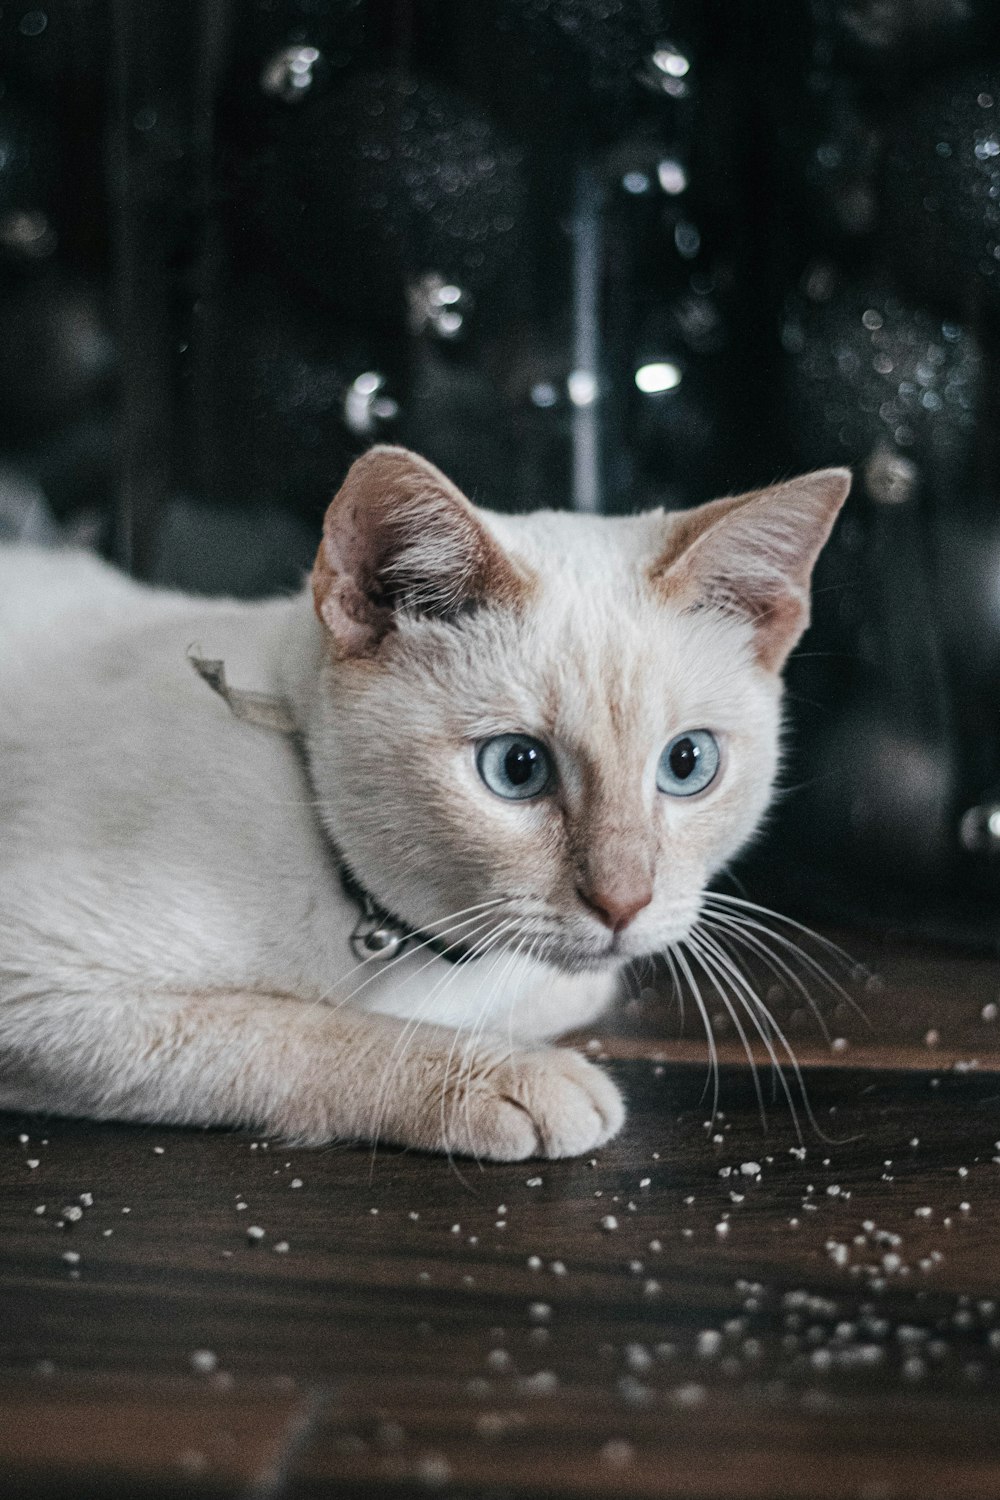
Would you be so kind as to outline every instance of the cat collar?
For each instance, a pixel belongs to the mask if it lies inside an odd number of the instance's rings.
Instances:
[[[475,957],[473,953],[420,930],[410,927],[381,906],[356,878],[342,859],[338,859],[341,883],[345,893],[359,908],[360,914],[349,940],[352,951],[360,961],[387,962],[403,954],[410,945],[437,955],[450,963],[464,963]]]

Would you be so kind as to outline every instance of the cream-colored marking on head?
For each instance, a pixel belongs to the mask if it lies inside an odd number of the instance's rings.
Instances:
[[[314,781],[338,848],[385,905],[418,928],[476,902],[499,901],[490,926],[504,941],[568,967],[611,965],[662,949],[689,931],[706,881],[751,836],[769,800],[778,760],[781,666],[807,623],[809,574],[850,486],[847,470],[831,470],[688,512],[612,519],[551,512],[511,518],[476,510],[433,466],[403,450],[381,447],[357,462],[330,508],[313,578],[315,604],[333,647],[307,739]],[[557,773],[549,795],[510,802],[488,790],[476,767],[476,747],[493,735],[527,733],[547,746]],[[675,735],[709,729],[721,746],[722,764],[713,783],[694,798],[668,796],[656,787],[658,758]]]

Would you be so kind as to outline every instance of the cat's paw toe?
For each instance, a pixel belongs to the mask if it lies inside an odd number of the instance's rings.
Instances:
[[[602,1145],[617,1133],[625,1120],[625,1106],[616,1085],[599,1069],[569,1049],[547,1048],[534,1052],[517,1053],[489,1071],[485,1090],[481,1084],[470,1121],[471,1149],[480,1156],[498,1160],[521,1160],[534,1156],[553,1158],[577,1156]]]

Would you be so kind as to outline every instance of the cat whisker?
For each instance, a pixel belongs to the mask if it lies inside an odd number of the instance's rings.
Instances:
[[[697,933],[692,932],[686,941],[712,984],[737,1030],[750,1067],[762,1125],[766,1130],[767,1118],[757,1065],[747,1033],[740,1020],[738,1012],[722,982],[729,977],[724,969],[720,970],[706,944],[700,941]],[[774,1066],[780,1075],[780,1067],[769,1038],[751,1009],[748,1013],[762,1039]],[[789,1105],[795,1120],[794,1107],[789,1097]],[[737,991],[733,996],[742,1002],[742,998]]]
[[[480,1008],[469,1035],[459,1069],[456,1095],[452,1115],[452,1121],[460,1103],[464,1105],[467,1133],[476,1163],[481,1168],[481,1163],[475,1148],[470,1106],[470,1088],[475,1051],[475,1047],[485,1030],[487,1017],[494,1002],[520,958],[526,939],[519,938],[507,956],[507,961],[501,969]],[[513,1041],[509,1034],[509,1051],[513,1052]],[[494,963],[491,974],[497,969]]]
[[[455,1033],[446,1060],[441,1086],[441,1116],[442,1140],[447,1143],[451,1140],[450,1126],[454,1119],[454,1107],[451,1122],[447,1117],[448,1083],[456,1048],[463,1035],[463,1028],[455,1028]],[[487,939],[482,951],[476,955],[480,961],[499,946],[501,938],[516,926],[516,922],[510,922],[492,935],[492,940]],[[482,978],[477,994],[481,993],[483,985],[491,978],[502,955],[498,955],[489,969]],[[465,1186],[469,1186],[464,1180],[458,1168],[454,1166],[452,1148],[448,1143],[448,1156],[453,1168]],[[443,985],[439,984],[432,993],[438,999],[447,986],[447,982]],[[455,1108],[459,1097],[456,1093]]]
[[[456,1088],[450,1122],[445,1115],[448,1095],[448,1079],[458,1041],[465,1041],[459,1065],[459,1080],[467,1060],[471,1066],[472,1049],[478,1029],[486,1017],[493,997],[493,989],[489,989],[475,1016],[471,1028],[456,1028],[456,1037],[451,1045],[445,1067],[441,1096],[441,1124],[445,1139],[450,1140],[450,1132],[447,1127],[454,1124],[454,1115],[462,1097],[462,1089]],[[505,959],[509,960],[504,968],[505,973],[516,954],[516,947],[512,956],[506,947],[501,947],[501,940],[513,929],[513,924],[499,934],[495,943],[485,953],[495,953],[492,964],[481,974],[480,985],[475,993],[477,1001],[496,973],[496,967]]]
[[[779,984],[788,983],[793,987],[810,1009],[827,1043],[831,1040],[826,1022],[815,1000],[800,976],[760,938],[740,925],[716,914],[705,913],[702,918],[703,927],[714,934],[718,942],[731,953],[730,942],[756,955]]]
[[[442,952],[446,955],[471,939],[483,934],[483,930],[492,920],[494,914],[488,913],[466,919],[460,926],[462,930]],[[334,993],[332,988],[312,1003],[312,1008],[326,1006],[333,1012],[339,1011],[353,1002],[357,995],[370,981],[378,976],[378,971],[374,971],[364,982],[334,1004],[330,1004],[330,996]],[[415,983],[428,968],[433,967],[442,954],[436,951],[415,973],[404,976],[400,984]],[[386,969],[401,961],[406,953],[384,965]]]
[[[798,943],[742,911],[720,910],[709,903],[711,898],[706,896],[706,909],[718,921],[724,922],[731,928],[747,934],[754,933],[761,935],[758,940],[768,939],[800,962],[828,991],[854,1011],[866,1025],[872,1024],[863,1009],[840,982],[812,955]],[[826,951],[830,951],[842,965],[848,966],[853,970],[855,966],[844,951],[808,928],[761,907],[756,909],[778,921],[782,920],[815,941]],[[778,959],[772,948],[771,957]]]
[[[731,977],[734,984],[734,991],[742,996],[743,1008],[752,1019],[765,1020],[776,1035],[793,1071],[806,1117],[811,1127],[824,1142],[832,1143],[832,1138],[825,1134],[815,1117],[809,1098],[804,1076],[795,1051],[773,1014],[754,989],[747,976],[731,956],[726,954],[709,934],[702,930],[698,933],[700,941],[714,953],[717,961]],[[762,1029],[757,1025],[774,1065],[789,1107],[798,1137],[801,1143],[802,1135],[787,1079],[771,1045]]]
[[[458,949],[471,933],[460,929],[471,927],[473,933],[496,915],[496,907],[503,904],[503,897],[463,909],[435,922],[435,928],[442,921],[452,923],[439,932],[430,932],[426,938],[406,948],[395,958],[387,961],[374,954],[363,960],[337,982],[342,983],[353,978],[367,968],[373,969],[362,982],[336,1003],[338,1008],[352,1002],[370,982],[400,965],[404,960],[440,941],[451,933],[459,933],[442,951],[446,955]],[[436,951],[433,956],[416,974],[422,973],[442,954]],[[332,989],[316,1003],[326,1003]],[[463,920],[451,921],[456,917]]]
[[[416,1014],[408,1019],[387,1066],[381,1091],[375,1140],[376,1145],[388,1097],[388,1089],[394,1075],[416,1030],[423,1022],[430,1009],[456,977],[459,971],[457,964],[440,975],[425,996]],[[486,933],[481,932],[466,950],[469,957],[480,960],[489,952],[497,937],[497,930],[491,927]],[[436,955],[413,976],[414,980],[436,961]]]
[[[508,1008],[507,1027],[508,1048],[511,1054],[515,1049],[513,1034],[514,1010],[516,998],[513,994]],[[535,960],[538,943],[538,938],[531,938],[527,955],[525,959],[525,967],[529,970]]]
[[[710,1059],[710,1073],[704,1086],[707,1093],[709,1078],[713,1080],[713,1101],[711,1117],[713,1123],[718,1113],[720,1083],[718,1057],[714,1034],[701,992],[681,944],[677,944],[669,950],[688,983],[689,988],[703,1022]]]
[[[431,1007],[459,972],[458,966],[452,966],[430,989],[415,1015],[408,1019],[398,1038],[386,1067],[375,1111],[372,1138],[371,1169],[373,1174],[377,1147],[388,1103],[390,1086],[404,1059],[407,1050]],[[490,950],[496,939],[496,932],[489,932],[477,940],[468,951],[471,957],[482,959]],[[445,1082],[448,1075],[446,1065]]]
[[[680,1016],[680,1031],[683,1036],[685,1020],[685,1005],[683,988],[672,951],[668,948],[662,955],[670,972],[672,988],[672,997],[676,997]]]
[[[796,930],[825,950],[840,962],[845,969],[852,971],[857,967],[850,955],[836,943],[802,923],[781,913],[743,897],[738,897],[728,893],[710,891],[703,894],[706,902],[719,903],[731,907],[737,907]]]

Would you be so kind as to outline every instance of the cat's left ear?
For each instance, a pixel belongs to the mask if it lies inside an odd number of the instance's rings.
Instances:
[[[812,569],[851,487],[851,473],[845,468],[829,468],[750,494],[710,502],[692,511],[672,516],[667,546],[651,570],[651,580],[660,594],[687,607],[713,609],[748,620],[753,626],[757,659],[768,670],[779,671],[809,622],[809,589]]]
[[[377,446],[355,461],[325,516],[323,536],[311,578],[316,613],[329,632],[338,658],[370,656],[396,624],[399,610],[445,618],[454,617],[472,605],[491,602],[515,604],[528,583],[460,491],[432,463],[401,447]]]

